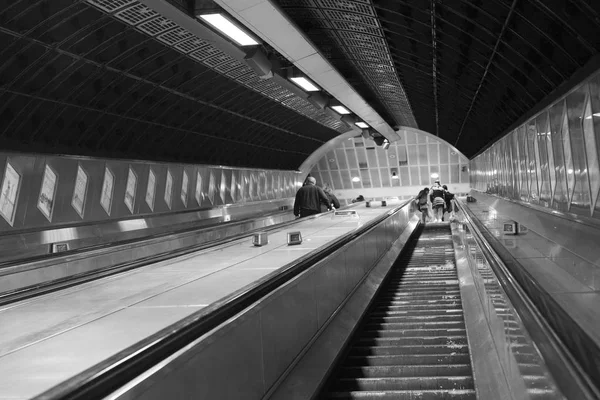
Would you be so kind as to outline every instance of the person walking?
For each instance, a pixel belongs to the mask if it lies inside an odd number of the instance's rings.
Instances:
[[[300,188],[296,194],[294,205],[294,215],[301,218],[321,213],[320,204],[326,205],[328,209],[331,209],[329,198],[322,189],[316,186],[316,179],[313,177],[308,177],[305,185]]]
[[[333,192],[333,189],[329,183],[325,183],[323,186],[323,190],[328,197],[329,199],[329,209],[336,209],[340,208],[340,203],[339,201]]]
[[[454,209],[452,202],[455,196],[454,194],[448,191],[447,185],[443,185],[442,187],[444,188],[445,192],[445,201],[446,203],[445,212],[451,213],[450,214],[449,220],[453,220],[455,218]]]
[[[429,211],[428,200],[429,188],[425,188],[419,192],[415,199],[417,209],[421,212],[421,220],[424,225],[429,217]]]
[[[441,222],[443,219],[443,215],[445,204],[446,204],[444,194],[444,190],[441,185],[439,180],[436,180],[430,191],[430,196],[432,205],[434,222]]]

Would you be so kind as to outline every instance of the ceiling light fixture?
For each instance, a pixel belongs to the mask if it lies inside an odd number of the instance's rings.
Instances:
[[[437,173],[432,173],[431,176],[431,178],[435,179],[439,178],[439,174]]]
[[[221,14],[206,14],[198,16],[199,17],[237,43],[242,46],[247,46],[258,45],[258,42],[233,23],[227,18]]]
[[[291,77],[290,80],[292,81],[303,89],[308,92],[317,91],[321,90],[320,89],[305,77]]]
[[[352,180],[352,182],[360,182],[360,178],[358,177],[353,177]]]
[[[369,125],[364,122],[357,122],[354,124],[360,128],[365,129],[369,128]]]
[[[352,113],[345,107],[340,105],[335,105],[337,106],[331,106],[332,109],[338,113],[343,115]]]

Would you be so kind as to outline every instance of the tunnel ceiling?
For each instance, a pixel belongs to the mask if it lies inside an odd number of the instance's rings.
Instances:
[[[420,0],[276,0],[289,16],[315,42],[322,52],[389,123],[400,123],[394,112],[397,108],[410,107],[419,128],[439,136],[470,157],[498,137],[511,125],[589,61],[600,49],[600,1],[594,0]],[[397,89],[399,81],[404,91]],[[409,104],[402,104],[405,96]]]
[[[0,149],[9,150],[187,162],[268,168],[294,169],[322,144],[349,128],[271,80],[260,80],[244,62],[237,61],[135,0],[1,0],[0,11]],[[392,126],[406,125],[428,131],[449,142],[469,157],[498,137],[514,122],[574,74],[600,50],[600,2],[593,0],[550,1],[538,0],[275,0],[367,102]],[[175,3],[215,6],[211,0],[171,0]]]
[[[135,0],[92,0],[88,2],[71,0],[3,0],[0,6],[0,150],[9,150],[201,163],[266,168],[295,169],[320,145],[348,129],[346,125],[328,116],[305,100],[272,82],[259,79],[246,64],[233,59]]]

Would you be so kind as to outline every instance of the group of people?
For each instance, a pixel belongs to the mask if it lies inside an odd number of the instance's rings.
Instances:
[[[331,186],[327,183],[323,185],[323,188],[316,186],[316,178],[309,176],[302,187],[297,191],[294,204],[294,215],[301,218],[317,214],[329,210],[333,210],[340,207],[339,201],[333,193]]]
[[[439,180],[436,180],[431,189],[427,187],[420,191],[415,199],[416,205],[421,214],[422,222],[425,223],[429,218],[434,222],[443,222],[445,213],[450,213],[450,219],[454,218],[454,210],[451,201],[454,197],[454,194],[450,193],[446,185],[441,185]],[[429,212],[429,205],[430,203],[434,215],[430,217]]]
[[[323,188],[316,186],[316,179],[310,175],[296,194],[294,205],[294,215],[301,218],[321,213],[330,210],[334,210],[340,207],[339,201],[333,193],[331,186],[327,183],[323,185]],[[429,220],[436,222],[444,221],[444,217],[445,213],[450,213],[450,218],[454,218],[454,211],[451,201],[454,197],[454,194],[450,193],[446,185],[441,185],[437,179],[431,188],[427,187],[420,191],[415,200],[417,208],[421,213],[422,222],[425,223]],[[430,217],[429,208],[430,203],[433,213]]]

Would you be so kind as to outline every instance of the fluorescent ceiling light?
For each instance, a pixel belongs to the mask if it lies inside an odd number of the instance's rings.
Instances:
[[[218,30],[242,46],[258,45],[258,42],[256,41],[242,30],[221,14],[207,14],[203,15],[200,15],[201,18]]]
[[[293,77],[289,79],[291,80],[306,91],[310,92],[313,91],[317,91],[321,90],[306,78],[304,77]]]
[[[360,182],[360,178],[358,177],[353,177],[352,180],[352,182]]]
[[[369,125],[364,122],[356,122],[355,125],[359,127],[360,128],[361,128],[365,129],[369,127]]]
[[[338,105],[336,106],[332,106],[331,108],[335,111],[340,114],[349,114],[351,113],[348,109],[343,106]]]
[[[432,173],[431,176],[431,178],[435,179],[439,178],[439,174],[437,173]]]
[[[398,175],[394,175],[393,174],[392,179],[399,179],[399,176]]]

